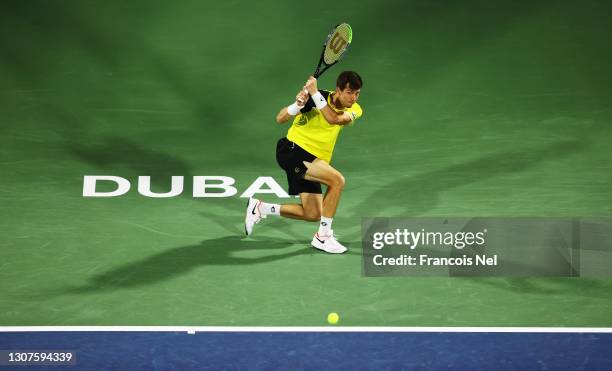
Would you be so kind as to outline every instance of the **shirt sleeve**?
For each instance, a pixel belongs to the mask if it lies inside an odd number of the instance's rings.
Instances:
[[[360,118],[363,114],[363,111],[361,107],[356,103],[353,106],[347,110],[347,113],[353,117],[353,120],[348,124],[349,126],[354,124],[356,120]]]

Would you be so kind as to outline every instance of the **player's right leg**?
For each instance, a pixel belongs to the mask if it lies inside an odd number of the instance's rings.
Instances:
[[[341,173],[326,162],[320,159],[316,158],[311,163],[305,162],[307,169],[304,179],[324,184],[328,186],[327,192],[323,200],[323,205],[322,216],[330,218],[334,218],[339,202],[341,193],[345,184],[345,179]]]
[[[345,184],[345,180],[341,173],[326,162],[317,158],[310,162],[305,162],[307,170],[303,179],[313,182],[317,182],[326,184],[328,188],[323,201],[320,226],[318,231],[313,238],[311,245],[318,249],[331,253],[344,253],[348,249],[337,241],[331,228],[333,219],[335,215],[340,198],[340,196]]]
[[[281,216],[309,221],[320,221],[320,228],[313,238],[311,245],[316,248],[327,252],[336,254],[345,252],[347,249],[336,240],[331,229],[331,218],[322,218],[323,198],[321,194],[313,193],[300,193],[301,204],[285,204],[281,205]]]

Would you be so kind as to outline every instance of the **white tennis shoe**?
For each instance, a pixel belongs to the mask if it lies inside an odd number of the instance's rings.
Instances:
[[[248,237],[252,234],[254,225],[259,223],[263,218],[266,218],[266,216],[261,214],[259,207],[261,201],[250,197],[247,203],[245,221],[245,232]]]
[[[333,254],[341,254],[347,251],[348,249],[337,241],[333,234],[333,229],[328,236],[321,236],[318,232],[315,234],[311,243],[312,246],[320,250]]]

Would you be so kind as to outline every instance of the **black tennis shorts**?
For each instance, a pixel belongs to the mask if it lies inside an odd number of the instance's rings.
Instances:
[[[276,158],[279,165],[286,172],[289,188],[289,195],[297,195],[300,193],[307,193],[322,194],[322,188],[320,183],[310,181],[303,179],[307,169],[302,161],[312,162],[316,157],[285,137],[279,140],[277,144],[276,154]]]

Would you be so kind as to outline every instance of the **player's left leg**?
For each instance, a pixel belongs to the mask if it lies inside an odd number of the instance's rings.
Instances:
[[[268,203],[252,198],[247,202],[245,221],[245,231],[247,235],[251,235],[254,225],[257,224],[264,218],[271,215],[279,215],[284,217],[309,221],[320,221],[323,204],[323,198],[321,194],[314,193],[300,192],[301,204],[276,204]]]
[[[300,193],[300,196],[304,212],[303,220],[310,221],[319,221],[321,217],[322,213],[323,203],[323,199],[322,194],[318,193],[307,193],[303,192],[305,193]]]
[[[284,217],[309,221],[320,221],[323,202],[323,198],[321,194],[302,192],[300,194],[301,204],[284,204],[280,205],[280,215]]]

